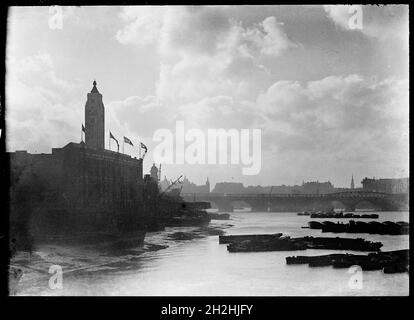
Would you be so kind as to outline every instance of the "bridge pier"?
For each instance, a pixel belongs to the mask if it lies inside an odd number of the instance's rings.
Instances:
[[[234,208],[232,204],[229,202],[216,202],[217,207],[219,212],[233,212]]]
[[[356,206],[354,205],[346,205],[345,210],[345,211],[350,212],[355,212],[356,210]]]

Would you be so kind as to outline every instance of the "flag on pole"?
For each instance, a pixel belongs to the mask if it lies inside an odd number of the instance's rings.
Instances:
[[[86,130],[82,122],[81,131],[81,140],[83,143],[84,139],[84,134],[86,134]]]
[[[133,145],[132,141],[128,138],[124,136],[124,142],[131,145],[132,147]]]
[[[119,151],[119,144],[118,140],[114,137],[110,131],[109,130],[110,135],[110,139],[116,140],[114,141],[117,143],[118,153]]]
[[[140,143],[141,147],[142,148],[146,151],[144,152],[147,152],[147,146],[146,148],[145,144],[143,144],[142,142]]]
[[[119,144],[118,140],[114,137],[112,133],[109,131],[110,135],[110,139],[111,139],[115,140],[118,145],[119,145]]]

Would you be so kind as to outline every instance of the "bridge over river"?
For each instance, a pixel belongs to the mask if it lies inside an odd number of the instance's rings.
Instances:
[[[348,191],[344,192],[323,194],[231,194],[209,193],[181,193],[181,195],[187,202],[204,201],[209,202],[220,210],[218,211],[233,212],[235,204],[243,202],[254,211],[294,212],[308,210],[328,210],[334,208],[343,208],[347,211],[355,211],[356,207],[362,203],[380,211],[393,211],[408,210],[408,194],[391,194],[379,192],[367,191]]]

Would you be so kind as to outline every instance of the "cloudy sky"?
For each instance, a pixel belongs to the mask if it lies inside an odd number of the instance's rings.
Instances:
[[[8,151],[25,150],[32,152],[50,152],[51,147],[60,147],[71,141],[79,142],[81,125],[84,121],[84,105],[95,78],[103,96],[106,112],[106,127],[119,137],[126,136],[133,141],[143,141],[149,148],[144,170],[152,165],[152,151],[158,143],[153,140],[154,131],[163,128],[174,130],[176,121],[184,121],[186,129],[262,129],[262,169],[258,175],[243,176],[238,165],[165,165],[162,172],[172,179],[183,174],[196,183],[203,183],[208,176],[212,183],[223,181],[240,181],[248,185],[293,184],[311,180],[330,181],[336,186],[349,186],[352,172],[358,185],[363,177],[408,177],[408,6],[362,6],[362,28],[350,28],[349,21],[353,14],[346,6],[224,6],[219,7],[62,7],[62,28],[51,28],[49,22],[55,11],[47,7],[10,8],[8,21],[6,90],[8,137]],[[137,150],[125,148],[127,153],[137,156]]]

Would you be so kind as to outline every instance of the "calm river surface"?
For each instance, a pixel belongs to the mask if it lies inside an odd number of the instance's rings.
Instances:
[[[306,235],[319,236],[361,237],[373,241],[380,241],[384,244],[383,251],[409,248],[408,235],[392,236],[361,234],[341,234],[323,233],[319,230],[301,229],[311,219],[306,216],[298,216],[294,213],[250,212],[235,212],[229,221],[212,221],[210,230],[200,230],[196,228],[168,228],[164,231],[147,233],[144,248],[135,248],[125,251],[98,251],[93,248],[47,247],[38,247],[31,257],[20,253],[11,263],[23,269],[24,273],[17,289],[16,295],[163,295],[199,295],[280,296],[369,295],[409,295],[409,273],[397,274],[385,274],[381,271],[363,271],[362,276],[362,288],[357,289],[349,285],[352,275],[348,269],[334,269],[330,267],[311,268],[306,265],[286,265],[285,257],[293,255],[317,255],[341,252],[330,250],[317,250],[252,253],[228,253],[225,245],[219,245],[217,236],[212,231],[222,230],[227,234],[282,233],[293,237]],[[52,264],[62,266],[63,276],[62,288],[50,289],[49,283],[50,279],[49,269]],[[409,221],[408,212],[377,212],[380,216],[379,221]],[[190,240],[174,240],[170,235],[180,231],[192,232],[196,237]],[[350,219],[339,219],[344,222]],[[351,251],[342,252],[357,253]]]

